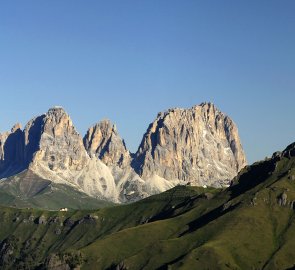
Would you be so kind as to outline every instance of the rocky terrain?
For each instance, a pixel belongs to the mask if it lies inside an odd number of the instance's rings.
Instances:
[[[266,270],[279,269],[295,269],[295,144],[292,144],[282,152],[277,152],[270,158],[246,167],[235,177],[230,187],[221,189],[186,186],[177,186],[167,191],[133,203],[91,210],[71,211],[48,211],[40,209],[23,209],[0,207],[0,269],[122,269],[231,269],[235,270],[252,269]],[[41,186],[48,185],[48,181],[42,180],[38,186],[33,185],[31,191],[23,187],[28,195],[38,190]],[[30,181],[32,174],[26,174],[26,181]]]
[[[178,179],[183,180],[197,186],[204,185],[218,185],[224,181],[226,182],[230,180],[247,164],[239,137],[237,128],[231,119],[222,113],[212,103],[204,103],[188,110],[184,109],[172,109],[158,115],[156,119],[149,127],[136,154],[135,163],[137,163],[137,171],[145,180],[154,175],[156,175],[171,181]]]
[[[117,166],[123,168],[130,165],[131,161],[131,157],[130,153],[127,149],[125,143],[118,134],[116,126],[108,120],[103,120],[92,127],[88,129],[87,133],[83,139],[85,147],[90,157],[91,156],[95,156],[108,166]]]
[[[29,121],[23,130],[18,123],[10,131],[0,135],[0,178],[9,183],[10,178],[24,171],[28,170],[43,179],[52,181],[57,184],[68,185],[93,197],[116,202],[124,202],[137,200],[166,190],[180,184],[199,186],[212,186],[219,187],[226,186],[246,164],[246,160],[241,144],[236,126],[230,118],[221,112],[212,103],[203,103],[190,109],[171,109],[158,115],[155,121],[151,123],[136,153],[132,154],[128,151],[115,126],[108,120],[104,120],[90,127],[83,139],[75,128],[71,119],[62,107],[51,108],[48,112]]]

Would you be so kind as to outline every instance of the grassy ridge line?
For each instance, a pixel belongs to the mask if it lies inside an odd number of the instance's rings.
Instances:
[[[84,269],[95,269],[94,259],[101,270],[123,263],[131,269],[155,269],[168,266],[172,269],[286,269],[295,266],[295,251],[293,241],[295,235],[294,222],[294,210],[291,206],[291,202],[295,201],[295,182],[289,179],[294,173],[295,158],[283,158],[279,161],[269,160],[265,162],[256,164],[245,169],[231,188],[216,195],[213,199],[201,202],[190,210],[174,217],[120,231],[101,239],[82,249],[88,259]],[[192,226],[192,224],[198,224],[203,217],[216,210],[218,209],[215,219],[209,219],[201,226]],[[284,192],[288,195],[288,201],[286,205],[280,206],[278,200]],[[236,205],[231,211],[226,211],[229,207]]]
[[[1,231],[0,235],[1,245],[12,245],[13,249],[13,256],[8,256],[2,263],[2,268],[5,265],[13,265],[24,266],[33,268],[37,265],[42,264],[50,254],[64,252],[68,250],[72,250],[76,251],[92,243],[98,239],[101,239],[112,233],[147,222],[152,217],[158,215],[162,212],[176,206],[181,199],[180,194],[175,200],[170,198],[170,190],[166,194],[155,196],[155,201],[149,199],[133,204],[113,207],[109,207],[97,210],[71,211],[67,212],[49,211],[34,209],[19,209],[2,207],[0,211],[0,219]],[[184,197],[189,197],[181,187],[178,194],[182,193]],[[187,190],[191,194],[198,195],[197,191]],[[40,216],[45,220],[45,224],[40,224]],[[167,197],[169,202],[172,204],[167,204]],[[4,254],[0,254],[3,258]],[[54,222],[57,218],[59,220]]]
[[[206,189],[180,186],[161,194],[143,200],[136,203],[93,210],[63,212],[26,209],[3,208],[0,212],[1,239],[0,254],[0,266],[4,269],[12,266],[34,268],[41,265],[48,267],[55,264],[75,266],[80,265],[83,269],[147,269],[291,269],[295,264],[294,240],[295,235],[294,220],[295,188],[295,158],[282,156],[261,162],[245,168],[235,180],[232,186],[225,190]],[[40,216],[46,221],[40,225]],[[58,222],[52,222],[57,218]]]

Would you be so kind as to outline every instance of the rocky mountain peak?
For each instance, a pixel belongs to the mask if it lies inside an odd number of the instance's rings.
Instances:
[[[47,113],[34,118],[27,123],[22,132],[20,124],[16,124],[11,131],[0,135],[0,178],[5,178],[25,170],[30,170],[39,177],[55,182],[70,185],[90,195],[115,201],[131,201],[161,192],[180,184],[225,186],[246,164],[246,159],[240,141],[237,128],[233,121],[223,113],[212,103],[203,103],[188,109],[174,108],[158,114],[155,120],[149,126],[135,155],[131,155],[119,134],[115,125],[109,120],[103,120],[89,128],[83,140],[76,129],[70,117],[62,107],[58,106],[49,109]]]
[[[14,133],[18,130],[22,130],[22,127],[20,123],[16,123],[13,127],[12,126],[11,133]]]
[[[50,108],[49,108],[47,113],[50,114],[50,113],[55,114],[67,114],[67,113],[63,107],[61,106],[54,106]]]
[[[85,148],[90,156],[95,156],[104,162],[107,166],[116,166],[123,167],[130,163],[130,154],[126,147],[124,142],[119,135],[116,126],[110,122],[112,121],[106,119],[100,122],[89,128],[83,140]]]
[[[34,164],[38,164],[42,163],[46,167],[53,171],[60,171],[60,173],[66,169],[75,170],[82,170],[83,166],[87,163],[88,156],[84,148],[81,136],[79,135],[74,126],[71,119],[62,107],[57,107],[57,106],[48,110],[47,114],[35,119],[29,123],[28,136],[32,136],[31,132],[34,132],[31,127],[37,127],[36,131],[40,134],[34,134],[33,137],[39,139],[38,142],[39,148],[34,155],[33,162]]]
[[[77,132],[74,127],[72,121],[70,117],[62,107],[60,107],[56,106],[48,110],[49,111],[45,114],[44,123],[44,132],[53,136],[62,136],[66,133],[75,133],[77,136]]]
[[[232,120],[220,111],[211,103],[203,103],[188,109],[171,109],[163,113],[158,114],[157,118],[149,127],[136,154],[135,164],[137,172],[144,178],[148,178],[155,175],[171,180],[177,179],[192,183],[193,185],[214,184],[226,183],[236,175],[240,169],[246,165],[246,159],[240,141],[237,128]]]

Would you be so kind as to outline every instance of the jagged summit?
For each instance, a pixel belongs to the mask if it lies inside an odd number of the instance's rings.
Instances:
[[[191,108],[198,107],[213,107],[217,109],[218,109],[213,102],[203,102],[198,105],[195,105]]]
[[[0,208],[1,243],[0,262],[3,269],[57,269],[70,269],[74,267],[84,269],[235,269],[294,269],[294,239],[295,225],[294,221],[295,199],[295,158],[281,156],[281,152],[276,152],[273,157],[246,167],[239,174],[228,189],[219,189],[184,186],[178,186],[168,191],[133,204],[86,211],[85,208],[96,208],[97,203],[91,207],[89,199],[82,205],[83,211],[68,211],[64,208],[76,209],[74,198],[82,195],[70,188],[57,191],[57,185],[43,179],[35,180],[37,176],[30,172],[26,173],[21,177],[16,175],[11,181],[20,184],[12,192],[26,194],[11,202],[17,207],[26,203],[30,209]],[[61,192],[62,213],[44,210],[40,211],[30,208],[42,205],[42,197],[50,196],[49,205],[44,199],[46,209],[61,209],[52,201],[54,192]],[[5,191],[11,190],[5,181],[0,184],[1,190],[0,202],[5,201]],[[286,153],[295,148],[291,144]]]
[[[70,119],[69,115],[66,111],[62,106],[54,106],[50,108],[49,108],[47,112],[43,115],[51,116],[50,115],[57,117],[59,117],[63,115],[67,115]]]
[[[16,123],[11,129],[11,133],[13,133],[17,131],[18,130],[22,130],[22,127],[20,123]]]
[[[30,120],[22,131],[20,124],[16,124],[11,131],[0,135],[0,178],[6,178],[14,175],[24,170],[29,170],[43,179],[58,183],[69,185],[92,196],[114,201],[126,201],[135,200],[153,194],[161,192],[180,184],[224,186],[246,165],[246,159],[241,144],[236,126],[232,120],[224,114],[212,103],[203,103],[188,109],[174,108],[158,114],[155,120],[149,126],[136,153],[131,155],[113,123],[106,118],[89,128],[83,139],[78,133],[70,117],[62,106],[53,106],[45,113]]]
[[[48,109],[48,113],[50,111],[61,111],[66,112],[64,108],[62,106],[56,105]]]
[[[136,155],[137,172],[144,178],[150,178],[153,174],[169,180],[180,179],[198,185],[212,184],[224,181],[227,182],[235,176],[239,170],[245,166],[247,162],[239,138],[237,128],[233,121],[227,116],[219,111],[212,103],[203,103],[188,109],[172,109],[158,115],[155,121],[151,123],[141,143]]]
[[[169,108],[169,109],[158,113],[156,119],[162,119],[166,117],[168,115],[172,113],[178,112],[179,113],[184,113],[188,111],[197,111],[201,110],[204,115],[204,116],[210,114],[210,112],[212,112],[216,114],[220,114],[226,117],[227,115],[220,111],[216,105],[214,103],[210,102],[202,102],[201,104],[192,106],[191,108],[179,108],[181,107]]]
[[[130,163],[130,159],[131,159],[129,151],[127,150],[124,142],[118,134],[116,126],[108,119],[104,119],[90,128],[88,130],[83,140],[84,141],[84,145],[89,155],[91,156],[93,155],[102,160],[106,165],[111,166],[117,166],[121,167],[125,166]]]
[[[62,106],[56,105],[51,108],[49,109],[57,109],[64,110],[64,108]]]

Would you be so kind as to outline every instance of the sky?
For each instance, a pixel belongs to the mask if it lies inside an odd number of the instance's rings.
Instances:
[[[249,163],[262,159],[278,150],[282,150],[295,139],[295,1],[251,0],[244,1],[230,0],[185,0],[181,1],[171,0],[110,0],[106,1],[92,0],[52,0],[48,1],[32,0],[0,1],[0,132],[8,130],[18,121],[24,125],[33,117],[43,113],[53,106],[61,104],[70,115],[82,137],[90,126],[106,117],[116,124],[120,135],[124,138],[129,149],[135,152],[148,126],[155,118],[158,112],[174,107],[189,108],[204,101],[212,102],[223,112],[230,116],[236,123]]]

